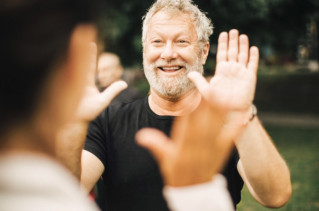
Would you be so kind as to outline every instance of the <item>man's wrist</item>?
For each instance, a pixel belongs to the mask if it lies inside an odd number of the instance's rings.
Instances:
[[[256,118],[257,114],[257,109],[255,105],[253,104],[252,104],[249,109],[243,112],[241,112],[235,111],[230,113],[228,120],[224,125],[224,127],[239,127],[246,126]]]

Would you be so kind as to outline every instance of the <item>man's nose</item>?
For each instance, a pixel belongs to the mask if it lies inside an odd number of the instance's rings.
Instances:
[[[167,61],[169,61],[175,59],[177,57],[177,53],[174,48],[173,44],[171,42],[167,42],[169,43],[166,43],[165,48],[164,48],[162,53],[161,54],[161,58]]]

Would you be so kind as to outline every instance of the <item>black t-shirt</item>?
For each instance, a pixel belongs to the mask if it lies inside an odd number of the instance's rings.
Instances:
[[[110,106],[99,116],[95,120],[90,123],[85,146],[85,150],[89,151],[99,158],[105,167],[105,171],[102,176],[107,189],[107,202],[109,210],[137,210],[142,211],[169,210],[162,195],[163,183],[158,166],[156,162],[148,151],[136,144],[135,135],[138,130],[145,127],[150,127],[159,129],[169,136],[172,123],[174,117],[170,116],[159,116],[150,109],[147,97],[127,104],[118,104]],[[223,173],[228,182],[228,186],[235,206],[240,201],[243,182],[237,170],[238,154],[235,149]]]

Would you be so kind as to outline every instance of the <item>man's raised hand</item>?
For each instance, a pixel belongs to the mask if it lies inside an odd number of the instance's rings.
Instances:
[[[256,82],[256,74],[258,66],[259,54],[257,47],[251,47],[249,50],[249,43],[247,35],[239,35],[238,31],[233,29],[229,33],[225,32],[221,33],[218,40],[217,60],[216,71],[214,76],[208,83],[203,76],[196,72],[189,73],[189,78],[193,81],[200,92],[207,101],[212,103],[212,104],[220,106],[227,110],[245,113],[250,110],[254,97]]]

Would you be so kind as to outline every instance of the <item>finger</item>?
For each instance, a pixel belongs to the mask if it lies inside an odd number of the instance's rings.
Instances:
[[[227,32],[223,32],[219,35],[218,44],[217,53],[216,57],[217,63],[220,62],[226,61],[227,60],[227,56],[228,40],[228,34]]]
[[[250,52],[248,66],[248,70],[253,71],[255,73],[257,73],[259,58],[259,51],[257,47],[254,46],[250,48]]]
[[[160,164],[161,162],[165,156],[166,155],[168,154],[171,149],[172,146],[172,142],[169,142],[169,138],[162,132],[156,129],[149,128],[145,128],[140,130],[136,133],[135,138],[138,144],[143,147],[147,149],[152,153],[156,160],[158,160]]]
[[[228,55],[228,61],[232,61],[236,62],[237,61],[238,53],[238,38],[239,34],[238,30],[234,29],[232,29],[229,33],[229,43],[228,52],[227,57]]]
[[[205,78],[199,72],[193,71],[188,74],[188,78],[193,82],[201,94],[205,99],[209,99],[209,84]]]
[[[113,99],[122,91],[127,88],[127,83],[123,81],[117,81],[113,83],[106,89],[100,94],[101,99],[102,97],[103,103],[105,105],[101,105],[104,107],[108,106]]]
[[[238,59],[239,63],[245,66],[245,67],[247,66],[249,50],[249,43],[248,36],[246,35],[240,35],[239,40],[239,52]]]
[[[91,86],[95,86],[95,79],[96,71],[97,55],[97,47],[96,43],[92,42],[90,45],[90,50],[89,48],[90,54],[90,61],[88,77],[88,85]]]

